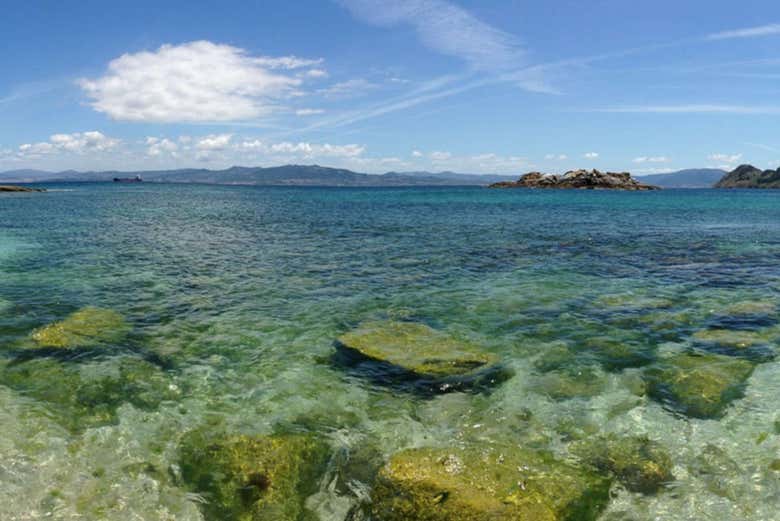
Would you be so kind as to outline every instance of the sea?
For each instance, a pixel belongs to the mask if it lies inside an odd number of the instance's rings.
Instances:
[[[653,493],[634,492],[615,480],[600,520],[780,520],[780,359],[780,190],[563,191],[465,187],[349,188],[219,186],[184,184],[50,184],[46,193],[0,195],[0,520],[201,520],[208,500],[181,477],[180,446],[188,432],[217,425],[221,432],[257,437],[292,431],[323,439],[332,454],[327,470],[301,500],[311,519],[338,521],[369,519],[372,471],[350,463],[349,454],[365,455],[379,467],[400,450],[422,447],[528,446],[578,466],[575,446],[594,438],[645,437],[671,456],[670,479]],[[486,388],[421,392],[342,366],[335,355],[337,338],[365,323],[415,322],[467,341],[500,361],[509,376]],[[730,390],[717,414],[692,414],[682,399],[653,389],[650,374],[686,353],[750,361],[752,373]],[[95,307],[121,317],[123,334],[73,347],[36,344],[36,332]]]

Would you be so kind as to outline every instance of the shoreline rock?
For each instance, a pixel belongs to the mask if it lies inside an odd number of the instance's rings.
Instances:
[[[42,188],[37,188],[25,187],[14,185],[0,185],[0,192],[10,192],[8,193],[19,192],[27,193],[34,192],[45,192],[46,190]]]
[[[519,180],[512,182],[501,182],[492,184],[488,188],[532,188],[555,189],[604,189],[638,191],[659,190],[660,187],[640,183],[627,172],[618,173],[606,172],[601,172],[595,169],[590,171],[581,169],[567,172],[562,175],[533,172],[523,175]]]

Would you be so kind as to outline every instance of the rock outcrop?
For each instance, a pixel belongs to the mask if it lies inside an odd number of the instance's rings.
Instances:
[[[481,350],[477,345],[420,323],[388,321],[362,323],[357,329],[347,332],[336,340],[337,360],[340,364],[354,367],[360,372],[386,384],[408,383],[420,390],[432,392],[446,392],[487,386],[505,380],[509,375],[494,354]]]
[[[0,192],[43,192],[47,190],[40,188],[34,188],[26,187],[11,185],[0,185]]]
[[[608,502],[610,479],[554,458],[546,453],[511,447],[504,451],[494,447],[481,448],[453,448],[449,449],[427,448],[409,449],[394,455],[378,475],[372,495],[372,519],[379,521],[404,521],[413,519],[435,521],[488,521],[533,520],[537,521],[594,520]]]
[[[199,429],[188,433],[184,438],[179,452],[181,476],[190,489],[204,498],[200,508],[208,521],[234,520],[238,521],[293,520],[313,518],[304,505],[305,497],[316,491],[319,478],[324,471],[329,456],[327,444],[310,436],[299,434],[263,436],[231,435]]]
[[[776,170],[761,170],[751,165],[741,165],[731,172],[727,173],[719,182],[714,185],[714,188],[780,188],[780,167]]]
[[[716,418],[721,417],[730,402],[741,397],[746,380],[750,377],[755,366],[750,361],[717,354],[698,355],[685,353],[669,358],[650,368],[644,374],[652,397],[665,403],[687,416],[698,418]]]
[[[630,173],[625,172],[621,173],[601,172],[597,170],[577,170],[567,172],[563,175],[545,174],[538,172],[532,172],[524,175],[516,182],[501,182],[490,185],[491,188],[537,188],[560,189],[606,189],[640,191],[660,189],[658,187],[641,183],[632,177]]]
[[[31,336],[37,347],[46,348],[62,348],[67,349],[79,347],[91,347],[102,344],[114,343],[122,340],[129,331],[130,327],[121,315],[115,311],[93,307],[86,307],[73,313],[61,321],[50,324],[34,331]]]

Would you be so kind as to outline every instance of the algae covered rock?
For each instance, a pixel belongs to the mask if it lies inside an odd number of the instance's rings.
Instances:
[[[304,505],[305,498],[316,490],[318,481],[328,460],[328,448],[324,443],[308,435],[249,436],[245,435],[228,436],[196,430],[186,435],[180,448],[180,465],[182,478],[193,491],[201,495],[206,501],[200,506],[207,519],[215,521],[229,520],[234,521],[295,521],[303,519],[308,515]]]
[[[62,348],[87,347],[120,341],[129,331],[129,327],[122,316],[115,311],[93,307],[87,307],[73,313],[63,320],[45,326],[34,331],[31,335],[38,347]]]
[[[672,469],[672,461],[667,451],[659,444],[644,436],[618,437],[613,435],[605,437],[587,440],[576,445],[573,450],[580,458],[600,471],[612,473],[630,491],[648,494],[654,493],[666,483],[673,480]]]
[[[440,391],[456,390],[473,385],[496,383],[509,375],[498,363],[498,358],[475,345],[420,323],[390,321],[366,323],[338,338],[336,342],[340,363],[354,367],[362,365],[371,366],[365,373],[377,379],[385,378],[389,381],[408,381],[419,380]]]
[[[540,377],[534,382],[533,389],[537,392],[548,396],[555,400],[560,401],[578,397],[586,398],[596,396],[604,390],[606,382],[602,376],[591,367],[577,367],[559,371],[550,372]]]
[[[657,365],[646,370],[645,375],[650,396],[669,404],[686,415],[699,418],[711,418],[720,416],[730,402],[742,396],[744,384],[754,370],[754,364],[749,361],[722,355],[685,353],[665,359]]]
[[[697,346],[712,352],[734,356],[738,356],[759,361],[765,361],[773,358],[775,354],[770,342],[771,333],[745,330],[716,329],[698,330],[692,337]]]
[[[595,519],[607,502],[610,480],[585,469],[556,460],[548,454],[512,447],[503,452],[495,448],[438,449],[434,448],[409,449],[395,454],[379,472],[372,494],[372,519],[379,521],[402,521],[415,520],[438,521],[485,521],[522,520],[545,521],[579,520],[584,521]]]
[[[649,364],[653,358],[653,354],[650,346],[634,341],[624,340],[607,336],[588,338],[582,345],[581,348],[588,352],[592,353],[605,369],[610,370],[618,370],[631,367],[638,367]]]
[[[86,428],[115,423],[117,408],[125,402],[144,410],[154,410],[162,401],[178,399],[180,392],[165,372],[150,362],[134,357],[124,357],[103,362],[87,364],[67,364],[51,358],[38,358],[6,366],[0,372],[0,384],[38,401],[48,408],[56,419],[70,430],[76,431]]]

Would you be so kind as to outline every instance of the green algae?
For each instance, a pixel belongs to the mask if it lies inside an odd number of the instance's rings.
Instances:
[[[548,396],[558,401],[581,397],[586,398],[596,396],[604,390],[606,383],[602,375],[592,367],[575,367],[564,370],[549,372],[537,378],[533,385],[533,389],[537,392]]]
[[[765,335],[755,331],[716,329],[698,330],[693,336],[693,340],[703,343],[709,343],[740,350],[766,344],[768,340]]]
[[[421,376],[435,378],[464,375],[483,367],[497,362],[497,357],[480,349],[475,345],[419,323],[386,321],[365,323],[356,329],[338,337],[337,346],[352,350],[367,358],[388,363]]]
[[[122,340],[129,331],[129,327],[122,316],[115,311],[93,307],[87,307],[73,313],[63,320],[45,326],[34,331],[31,336],[38,347],[59,348],[89,347],[102,344],[114,343]]]
[[[205,502],[200,506],[207,520],[264,521],[299,521],[312,516],[304,507],[304,498],[314,491],[328,459],[328,446],[321,441],[309,435],[296,434],[264,436],[230,435],[199,429],[186,434],[180,446],[179,457],[182,478],[190,489],[203,496]]]
[[[86,364],[82,366],[75,364],[66,364],[51,358],[38,358],[6,366],[0,372],[0,385],[4,385],[45,405],[62,425],[72,431],[116,423],[116,409],[125,402],[144,410],[153,410],[163,401],[180,399],[180,391],[160,368],[144,360],[133,357],[123,357],[106,363]]]
[[[653,355],[650,347],[639,342],[608,336],[600,336],[587,339],[583,344],[581,348],[595,355],[596,358],[606,370],[619,370],[632,367],[638,367],[649,364],[653,359]]]
[[[679,411],[689,416],[699,418],[716,418],[721,416],[730,402],[742,396],[744,384],[753,372],[754,364],[746,360],[729,357],[724,355],[683,353],[669,358],[646,370],[645,375],[650,396],[669,403]]]
[[[672,467],[672,461],[667,451],[658,443],[651,440],[645,436],[634,436],[620,437],[613,435],[594,438],[577,444],[572,450],[586,463],[593,466],[599,471],[612,473],[629,491],[651,494],[656,492],[665,484],[673,480]]]
[[[492,448],[453,448],[449,449],[427,448],[409,449],[394,455],[379,473],[372,494],[371,518],[380,521],[496,521],[525,519],[537,521],[587,521],[595,519],[607,502],[610,480],[593,472],[555,459],[550,454],[512,447],[504,451]]]

